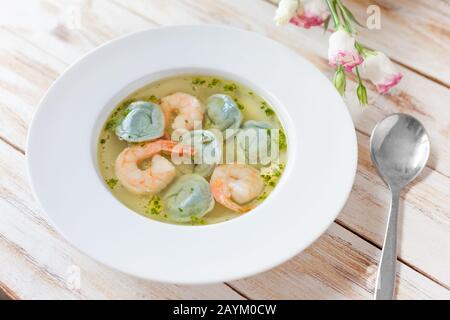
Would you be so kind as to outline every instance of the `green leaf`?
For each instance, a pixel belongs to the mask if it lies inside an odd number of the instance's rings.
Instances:
[[[324,27],[324,31],[325,33],[328,29],[329,23],[331,19],[331,16],[327,16],[329,17],[324,21],[323,29]]]

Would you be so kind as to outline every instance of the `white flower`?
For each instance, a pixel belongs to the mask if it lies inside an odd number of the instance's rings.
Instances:
[[[332,34],[329,39],[329,47],[328,52],[329,64],[334,67],[338,66],[342,66],[347,72],[351,72],[352,69],[363,62],[363,58],[359,54],[355,47],[355,38],[345,31],[341,29],[339,29]]]
[[[329,9],[325,1],[326,0],[302,0],[296,14],[290,21],[293,24],[308,29],[313,26],[321,26],[324,22],[330,15]]]
[[[296,13],[299,6],[299,0],[281,0],[276,11],[274,19],[277,25],[283,25],[287,24]]]
[[[389,58],[382,52],[376,52],[372,53],[368,53],[365,57],[364,61],[360,69],[360,73],[363,78],[369,80],[376,85],[378,91],[383,94],[387,92],[391,88],[399,83],[403,76],[396,68]]]

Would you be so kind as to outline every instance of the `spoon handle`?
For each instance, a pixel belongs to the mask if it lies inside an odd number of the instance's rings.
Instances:
[[[378,272],[376,283],[375,300],[392,300],[394,292],[396,275],[397,245],[397,225],[399,201],[399,190],[395,189],[391,189],[391,204],[387,227]]]

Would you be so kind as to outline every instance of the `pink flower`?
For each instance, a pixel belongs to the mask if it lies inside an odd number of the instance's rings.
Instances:
[[[396,68],[389,58],[382,52],[375,52],[373,53],[368,53],[365,57],[364,63],[362,64],[360,69],[360,73],[363,78],[371,81],[376,86],[378,91],[383,94],[387,93],[389,90],[400,82],[403,76]]]
[[[291,18],[290,23],[308,29],[314,26],[321,26],[330,14],[327,4],[324,0],[302,0],[298,9],[295,15]]]
[[[359,54],[355,47],[355,38],[345,31],[340,29],[332,34],[329,39],[329,47],[328,52],[329,64],[334,67],[338,66],[342,66],[347,72],[351,72],[354,67],[357,66],[363,62],[363,58]]]

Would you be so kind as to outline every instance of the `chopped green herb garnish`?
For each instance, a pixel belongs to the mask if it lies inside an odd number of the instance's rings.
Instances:
[[[278,142],[279,146],[279,150],[282,151],[287,149],[287,143],[286,136],[283,130],[280,129],[279,132],[279,140]]]
[[[270,108],[266,108],[265,111],[266,115],[269,116],[273,116],[275,114],[273,110]]]
[[[268,102],[262,101],[260,105],[260,109],[264,111],[265,112],[267,116],[273,116],[275,113],[270,107],[267,103]]]
[[[131,103],[136,102],[136,99],[128,99],[124,101],[117,107],[115,114],[116,112],[116,114],[123,110],[131,104]]]
[[[159,99],[154,95],[152,94],[148,99],[150,102],[155,103],[159,103]]]
[[[208,88],[211,88],[219,84],[220,84],[220,80],[216,78],[212,79],[208,84]]]
[[[266,199],[268,197],[268,193],[267,192],[263,192],[257,199],[258,201],[262,201]]]
[[[206,83],[206,80],[199,78],[195,78],[192,80],[192,84],[195,85],[202,85]]]
[[[191,224],[194,225],[202,225],[206,224],[206,221],[204,219],[196,217],[197,216],[191,216]]]
[[[127,109],[124,110],[122,114],[122,117],[126,117],[131,111],[131,110],[127,108]]]
[[[232,84],[226,84],[223,86],[224,90],[228,92],[232,92],[236,91],[238,87],[237,86],[235,83],[230,83]]]
[[[243,110],[244,110],[244,106],[241,104],[237,98],[234,98],[235,103],[236,102],[238,109]]]
[[[100,141],[101,144],[104,144],[106,141],[106,139],[102,138]]]
[[[149,201],[146,208],[146,212],[151,215],[159,215],[162,211],[162,209],[161,200],[159,196],[153,196]]]
[[[115,109],[115,110],[110,117],[105,126],[104,130],[109,131],[113,131],[120,122],[130,111],[129,109],[126,109],[130,104],[136,101],[135,99],[128,99],[124,101]]]
[[[116,125],[116,119],[113,118],[113,119],[108,120],[105,126],[105,130],[111,130],[115,129]]]
[[[111,189],[115,189],[113,188],[117,185],[118,181],[117,179],[112,178],[107,180],[106,181],[107,184]]]
[[[261,174],[261,176],[263,180],[266,185],[267,186],[272,188],[275,187],[279,180],[285,167],[284,164],[280,164],[277,166],[272,168],[270,172],[269,173]]]

